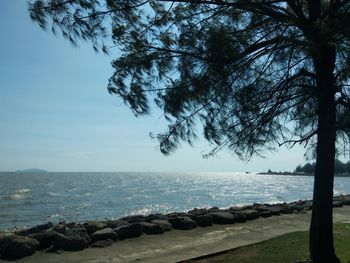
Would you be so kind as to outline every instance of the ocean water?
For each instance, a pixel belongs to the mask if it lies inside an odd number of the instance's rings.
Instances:
[[[16,227],[27,227],[46,222],[77,221],[118,218],[125,215],[159,213],[164,213],[178,211],[186,211],[196,207],[203,207],[207,208],[215,206],[223,208],[235,205],[243,205],[255,203],[266,203],[289,202],[302,199],[312,199],[313,177],[305,176],[266,175],[237,173],[124,173],[119,172],[111,173],[16,173],[0,172],[0,230],[10,230]],[[350,193],[350,178],[336,177],[334,191],[336,195]]]

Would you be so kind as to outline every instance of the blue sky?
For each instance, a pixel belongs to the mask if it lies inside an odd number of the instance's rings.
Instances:
[[[194,148],[184,145],[172,155],[164,157],[157,148],[157,142],[149,138],[149,132],[159,132],[165,128],[164,122],[159,119],[160,113],[156,112],[148,118],[135,118],[129,109],[115,96],[109,95],[106,88],[108,79],[113,72],[110,62],[118,55],[113,49],[110,56],[96,54],[88,44],[81,44],[79,48],[74,48],[66,41],[47,32],[43,32],[36,24],[32,23],[26,10],[27,5],[25,0],[1,0],[0,5],[0,31],[2,35],[0,48],[0,170],[5,171],[37,167],[53,171],[141,171],[210,172],[265,171],[269,168],[276,170],[292,170],[300,163],[306,162],[303,157],[304,149],[300,147],[290,150],[283,148],[273,153],[265,153],[266,158],[254,158],[248,163],[240,160],[228,152],[222,152],[217,156],[208,160],[201,157],[201,153],[211,148],[204,140],[198,141]]]

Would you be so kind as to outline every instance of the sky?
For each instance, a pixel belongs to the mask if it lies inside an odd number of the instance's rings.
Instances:
[[[276,171],[293,171],[298,164],[306,162],[303,148],[298,146],[290,150],[285,147],[278,148],[276,152],[264,152],[265,158],[253,157],[249,162],[240,160],[230,152],[222,151],[217,156],[207,159],[202,159],[202,153],[211,149],[210,145],[203,139],[198,140],[193,148],[184,144],[174,153],[169,156],[163,156],[157,148],[157,141],[150,138],[149,133],[164,132],[166,123],[160,118],[161,112],[155,110],[151,116],[136,118],[128,108],[118,97],[110,95],[107,91],[108,78],[112,75],[111,61],[119,55],[114,49],[109,56],[95,53],[90,44],[82,43],[78,48],[74,48],[60,36],[56,37],[52,33],[43,31],[29,19],[26,0],[0,0],[0,30],[1,34],[0,53],[0,171],[9,171],[32,168],[39,168],[51,171],[127,171],[150,172],[261,172],[270,169]]]

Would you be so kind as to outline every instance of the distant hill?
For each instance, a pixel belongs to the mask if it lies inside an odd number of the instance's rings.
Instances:
[[[17,173],[46,173],[47,171],[42,169],[34,168],[30,169],[20,170],[16,170]]]

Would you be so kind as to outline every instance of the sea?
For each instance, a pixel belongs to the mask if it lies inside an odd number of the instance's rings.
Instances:
[[[313,176],[305,176],[272,175],[247,173],[158,173],[124,172],[89,173],[85,172],[35,173],[0,172],[0,231],[11,231],[17,228],[29,227],[50,221],[54,223],[65,221],[81,222],[91,220],[115,219],[127,215],[178,212],[188,211],[194,208],[200,208],[240,206],[256,203],[271,203],[290,202],[298,200],[311,199],[313,188]],[[334,195],[350,194],[350,177],[335,177]]]

